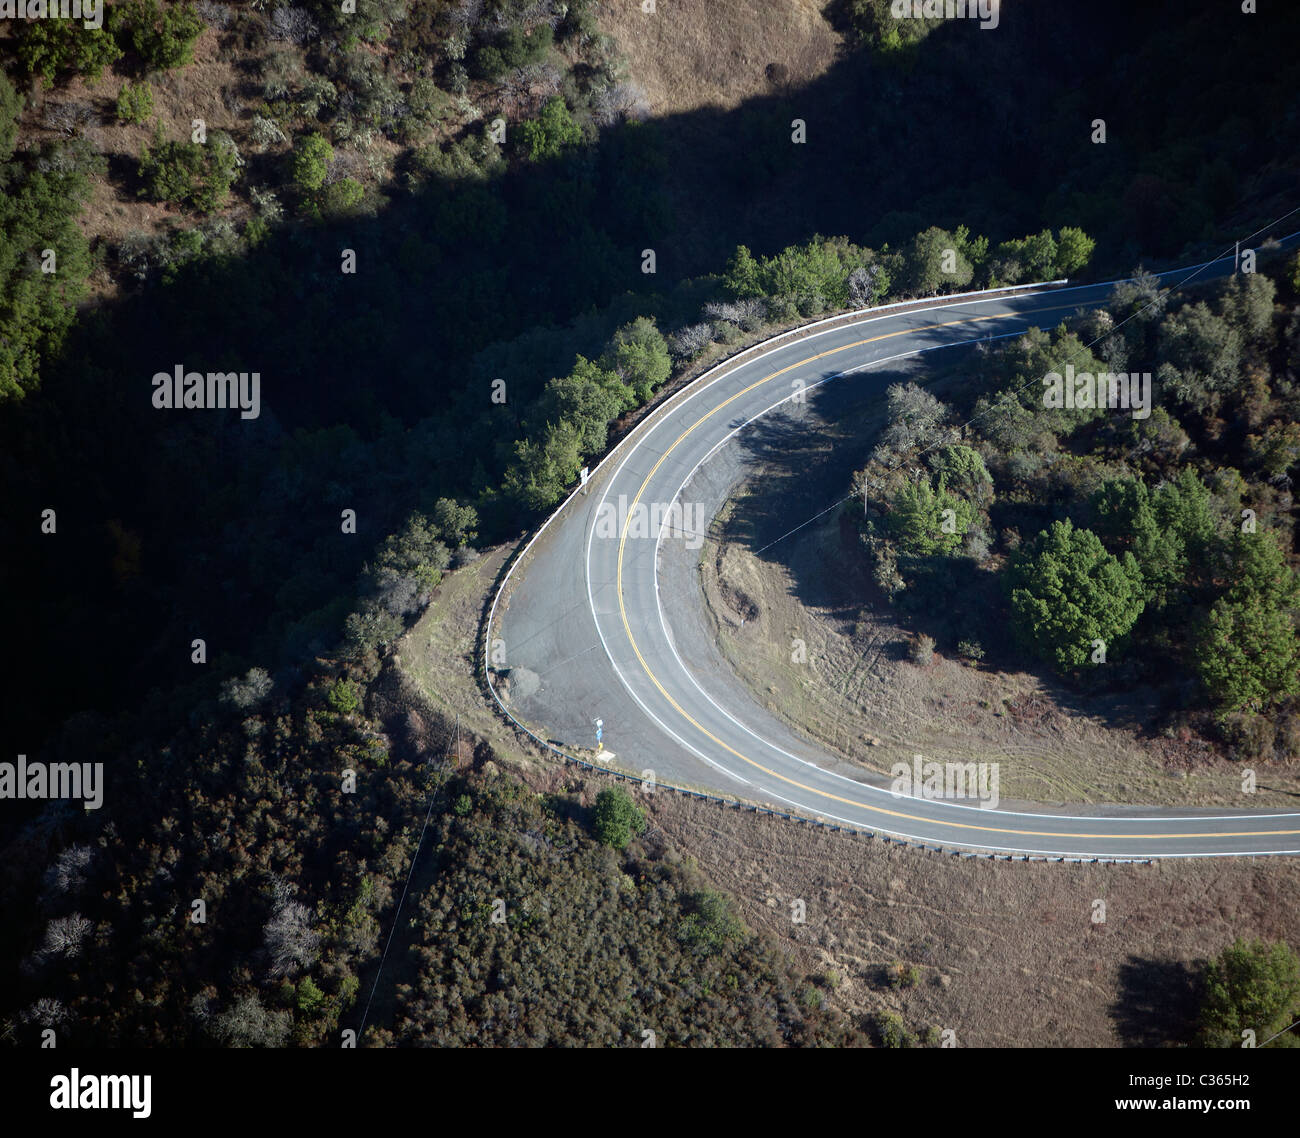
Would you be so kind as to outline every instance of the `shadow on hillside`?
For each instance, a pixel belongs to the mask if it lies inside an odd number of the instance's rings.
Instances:
[[[1131,956],[1119,969],[1119,995],[1111,1009],[1111,1015],[1120,1036],[1127,1047],[1154,1047],[1190,1044],[1194,1040],[1203,986],[1200,972],[1182,962],[1152,960]]]
[[[215,673],[253,655],[271,660],[327,650],[336,635],[358,572],[380,538],[443,496],[475,497],[499,482],[519,433],[521,412],[551,376],[568,372],[575,352],[594,355],[615,327],[641,313],[671,327],[697,317],[708,286],[679,287],[687,276],[718,269],[739,242],[765,253],[824,232],[872,243],[902,240],[931,224],[965,224],[996,239],[1074,221],[1100,234],[1099,258],[1129,259],[1118,233],[1150,254],[1172,253],[1200,231],[1196,211],[1144,211],[1117,193],[1139,156],[1161,140],[1164,120],[1113,87],[1111,28],[1162,32],[1161,19],[1112,1],[1042,17],[1031,4],[991,36],[953,22],[928,37],[905,73],[863,52],[849,53],[806,89],[606,130],[592,147],[479,184],[429,180],[369,218],[284,226],[252,250],[175,268],[171,278],[85,315],[37,393],[0,413],[0,459],[8,507],[3,621],[31,679],[9,723],[17,750],[32,750],[51,724],[79,706],[119,707],[174,683],[194,637],[207,638]],[[151,405],[153,375],[183,370],[258,372],[262,404],[257,420],[229,411],[161,411]],[[481,535],[494,540],[531,520],[487,497]],[[1114,141],[1103,147],[1071,143],[1074,120],[1107,113]],[[59,510],[57,542],[31,524],[48,507]],[[339,541],[342,510],[357,512],[353,540]],[[1240,87],[1268,69],[1261,65],[1229,76]],[[641,273],[643,249],[657,250],[657,273]],[[791,143],[792,119],[806,120],[807,143]],[[506,379],[507,402],[490,401],[492,379]],[[1250,169],[1269,144],[1251,134]],[[356,253],[356,273],[341,271],[345,249]],[[1194,94],[1223,91],[1197,75]]]
[[[736,440],[752,473],[725,527],[722,539],[741,543],[762,560],[782,567],[791,579],[791,592],[802,605],[828,614],[850,628],[867,609],[893,619],[902,631],[932,636],[941,655],[956,659],[961,641],[976,641],[985,652],[980,667],[992,671],[1035,671],[1052,706],[1070,716],[1095,718],[1111,727],[1146,733],[1175,694],[1114,678],[1113,691],[1071,686],[1027,657],[1011,634],[1000,575],[963,557],[929,559],[907,568],[909,587],[892,603],[875,583],[856,528],[862,505],[848,496],[853,473],[866,465],[885,419],[883,394],[891,384],[913,382],[928,386],[962,375],[973,357],[973,349],[962,345],[949,351],[896,362],[811,389],[802,412],[791,403],[750,425]],[[1010,706],[1007,714],[1030,726],[1051,710],[1036,697]],[[876,648],[895,660],[907,658],[910,641],[900,638]]]

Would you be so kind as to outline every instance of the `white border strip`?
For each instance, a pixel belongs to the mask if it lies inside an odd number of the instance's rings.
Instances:
[[[850,323],[870,313],[885,313],[892,310],[926,304],[927,300],[937,301],[929,307],[946,307],[948,302],[1012,292],[1026,292],[1068,284],[1068,278],[1059,280],[948,295],[938,298],[921,298],[850,311],[791,329],[758,342],[715,364],[687,383],[637,423],[589,472],[588,481],[592,481],[626,444],[653,423],[685,394],[695,395],[723,369],[735,365],[752,352],[769,347],[787,338],[839,321]],[[491,636],[497,605],[516,567],[528,554],[541,536],[583,489],[581,482],[546,519],[516,556],[497,590],[488,616],[483,663],[489,686],[496,696],[495,689],[491,684],[489,667]],[[1098,285],[1074,286],[1078,288],[1090,288],[1121,282],[1099,282]],[[497,702],[514,722],[518,723],[497,697]]]
[[[1005,293],[1026,294],[1039,290],[1068,285],[1068,278],[1058,280],[952,294],[929,298],[923,297],[845,312],[787,330],[753,344],[707,369],[655,407],[602,457],[588,476],[589,483],[634,437],[658,424],[661,417],[705,388],[725,369],[731,368],[752,352],[768,348],[787,338],[843,321],[847,327],[871,313],[884,313],[924,305],[919,311],[928,311],[975,297],[992,298]],[[636,776],[595,764],[568,754],[540,736],[516,718],[505,705],[492,682],[490,662],[492,631],[498,605],[514,572],[546,530],[582,491],[585,484],[579,483],[543,522],[513,558],[494,595],[484,630],[483,677],[495,702],[512,724],[543,746],[567,759],[596,770],[639,781]],[[1258,852],[1248,851],[1211,854],[1170,854],[1128,857],[1099,857],[1093,854],[1043,854],[1033,850],[1034,860],[1085,860],[1095,862],[1140,861],[1150,865],[1150,858],[1273,856],[1300,854],[1300,850]],[[1188,266],[1151,273],[1156,278],[1202,269],[1234,258],[1225,256]],[[1100,288],[1133,281],[1135,276],[1062,288],[1058,291],[1069,292]],[[721,796],[660,784],[664,788],[726,803]],[[837,819],[852,832],[875,836],[874,832],[858,829],[846,819]],[[958,848],[958,852],[974,849],[1006,851],[1009,847],[975,846]],[[910,836],[900,835],[896,840],[925,847],[924,841]],[[1300,235],[1298,231],[1276,240],[1279,247]],[[827,825],[821,819],[832,815],[818,814],[808,824]],[[764,813],[781,814],[759,806],[753,808]],[[1023,855],[1028,852],[1011,847],[1012,851]],[[942,847],[936,847],[937,852],[944,852]],[[672,731],[668,733],[682,742]],[[694,747],[687,748],[697,754]]]

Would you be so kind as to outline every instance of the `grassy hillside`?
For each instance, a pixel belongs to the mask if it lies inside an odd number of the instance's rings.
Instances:
[[[109,794],[101,812],[9,807],[1,818],[5,958],[23,967],[1,1010],[16,1042],[50,1021],[95,1042],[315,1042],[355,1010],[432,790],[423,759],[446,752],[446,727],[392,688],[391,653],[451,567],[530,526],[629,415],[704,357],[763,330],[870,300],[954,290],[958,280],[932,270],[952,237],[967,281],[1008,280],[1063,266],[1097,273],[1196,254],[1291,209],[1298,138],[1295,10],[1244,19],[1224,5],[1004,5],[1002,28],[935,27],[909,48],[840,23],[846,49],[830,63],[748,79],[749,98],[695,102],[652,117],[595,3],[509,0],[376,0],[347,17],[333,4],[131,2],[95,31],[55,22],[8,26],[0,41],[0,543],[0,617],[16,667],[2,733],[7,754],[107,763]],[[839,1030],[791,1007],[796,985],[756,943],[739,937],[663,1019],[681,1038],[823,1040]],[[261,412],[157,409],[151,377],[174,369],[259,374]],[[544,873],[572,879],[576,907],[615,885],[609,862],[571,827],[520,801],[499,815],[512,830],[542,829],[574,851]],[[506,1038],[466,990],[463,1022],[433,1025],[429,994],[414,985],[393,1007],[393,1038]],[[661,905],[664,977],[686,968],[673,937],[698,882],[638,862],[645,902]],[[588,1027],[611,1039],[639,1017],[592,1008],[592,1020],[547,1037],[579,1042]],[[705,1009],[733,974],[746,1000],[727,1026]],[[564,962],[516,958],[511,967],[553,993]],[[603,918],[615,943],[643,927],[641,910],[616,906]],[[1197,71],[1186,60],[1217,57],[1226,41],[1251,65]],[[440,822],[464,859],[489,835]],[[657,35],[695,34],[661,4]],[[445,896],[430,882],[425,919],[442,920]],[[465,951],[487,950],[497,933],[473,926]],[[1097,241],[1082,261],[1067,231]],[[340,789],[343,769],[359,773],[355,798]],[[1205,431],[1205,452],[1238,444]],[[206,924],[187,920],[195,899],[207,903]]]

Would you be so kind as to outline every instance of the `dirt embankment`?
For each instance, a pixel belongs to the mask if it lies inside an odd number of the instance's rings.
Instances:
[[[954,1031],[959,1046],[1164,1046],[1189,1041],[1198,1004],[1200,964],[1238,936],[1300,941],[1300,909],[1290,902],[1300,888],[1300,863],[1288,858],[1183,861],[1127,866],[1005,863],[932,854],[805,827],[660,791],[641,799],[652,823],[645,840],[666,843],[675,856],[692,857],[705,877],[735,898],[745,923],[768,932],[822,983],[824,1000],[857,1017],[894,1009],[918,1038],[929,1028]],[[485,702],[474,678],[473,655],[479,619],[507,550],[500,547],[446,578],[425,615],[399,646],[399,664],[443,715],[458,716],[462,731],[475,735],[473,750],[541,792],[570,793],[588,804],[606,781],[545,757],[522,743]],[[913,986],[891,987],[888,972],[897,964],[916,972]]]
[[[1256,791],[1243,793],[1243,766],[1190,735],[1167,737],[1148,728],[1159,715],[1157,692],[1141,688],[1096,696],[1079,695],[1045,675],[1019,670],[1002,670],[939,651],[925,667],[912,663],[908,652],[919,631],[882,600],[869,581],[853,539],[834,513],[782,545],[780,558],[755,557],[744,544],[728,540],[729,525],[744,524],[746,510],[763,511],[764,479],[758,478],[728,507],[719,540],[708,544],[701,575],[708,615],[727,661],[767,707],[835,753],[879,774],[920,752],[927,760],[999,762],[1002,798],[1034,802],[1295,809],[1300,795],[1300,772],[1294,765],[1255,763]],[[969,598],[954,597],[952,604],[975,603]]]

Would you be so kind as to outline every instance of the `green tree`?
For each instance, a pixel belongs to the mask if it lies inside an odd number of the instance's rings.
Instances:
[[[980,454],[971,448],[963,445],[953,445],[940,448],[931,455],[928,460],[934,472],[944,478],[945,484],[964,496],[973,500],[982,501],[992,497],[992,479]]]
[[[648,403],[654,391],[670,376],[672,365],[667,343],[651,318],[639,317],[616,331],[602,359],[603,366],[617,374],[624,384],[630,387],[638,404]]]
[[[1242,327],[1247,338],[1256,342],[1256,346],[1266,348],[1271,345],[1271,329],[1276,293],[1276,286],[1270,277],[1260,272],[1250,273],[1236,273],[1230,279],[1220,299],[1221,311],[1226,318]],[[1258,343],[1262,338],[1265,343]]]
[[[1014,630],[1025,645],[1062,672],[1090,664],[1096,639],[1102,641],[1109,652],[1130,630],[1144,608],[1141,571],[1131,552],[1118,558],[1107,552],[1098,536],[1087,529],[1076,529],[1068,519],[1054,524],[1021,550],[1009,569],[1007,579]]]
[[[508,498],[533,511],[545,509],[559,501],[567,487],[575,481],[582,466],[581,433],[577,425],[565,420],[547,425],[540,438],[526,438],[515,443],[515,461],[508,469],[503,480],[503,490]]]
[[[396,585],[396,578],[409,577],[420,590],[428,591],[437,586],[450,560],[450,552],[444,538],[447,533],[437,519],[432,521],[417,511],[409,517],[401,531],[386,538],[380,547],[370,574],[376,593]],[[435,515],[442,502],[435,506]]]
[[[728,945],[744,936],[747,930],[735,913],[727,897],[711,889],[705,888],[694,892],[685,899],[685,914],[678,931],[678,940],[698,954],[708,956],[716,954]]]
[[[530,160],[535,162],[557,157],[566,150],[582,142],[582,132],[561,96],[555,94],[544,104],[537,119],[526,121],[519,126],[516,133],[522,151]]]
[[[309,1017],[318,1013],[323,1007],[325,1003],[325,994],[310,977],[306,977],[297,985],[296,994],[296,1001],[298,1009]]]
[[[816,236],[804,245],[788,246],[773,256],[756,260],[745,245],[739,246],[728,262],[722,281],[724,292],[736,299],[763,297],[783,300],[789,316],[790,308],[806,315],[849,305],[862,306],[877,301],[890,287],[890,275],[871,250],[855,246],[843,239]]]
[[[477,512],[473,506],[462,505],[454,499],[444,497],[437,500],[434,507],[432,519],[446,544],[454,549],[477,541],[479,520]]]
[[[948,490],[941,474],[936,488],[924,479],[904,484],[892,500],[887,520],[889,528],[897,541],[901,552],[909,556],[924,557],[954,552],[976,519],[976,510],[970,502]]]
[[[24,99],[16,90],[4,74],[0,72],[0,164],[7,163],[14,153],[18,131],[18,119],[24,107]]]
[[[926,296],[944,292],[956,291],[970,284],[974,275],[974,269],[963,248],[964,243],[953,234],[937,227],[931,227],[915,236],[905,252],[905,288],[914,295]]]
[[[193,60],[193,45],[205,26],[193,3],[169,3],[161,7],[157,0],[127,0],[111,8],[108,25],[120,44],[134,51],[139,58],[144,71],[166,70],[188,65]]]
[[[1090,260],[1096,243],[1081,229],[1067,226],[1058,230],[1056,240],[1055,263],[1052,272],[1059,277],[1067,277],[1086,266]]]
[[[1097,532],[1106,540],[1112,550],[1131,550],[1142,572],[1144,596],[1147,604],[1162,610],[1174,597],[1186,594],[1192,569],[1203,564],[1215,527],[1209,492],[1191,468],[1184,468],[1175,482],[1166,482],[1152,492],[1138,479],[1109,480],[1094,495],[1091,502]]]
[[[1089,350],[1076,333],[1068,330],[1063,323],[1050,333],[1034,327],[1022,336],[1004,346],[997,358],[999,369],[1007,381],[1007,389],[1033,412],[1032,434],[1069,435],[1082,426],[1103,416],[1105,411],[1095,407],[1065,407],[1064,378],[1067,363],[1072,364],[1076,374],[1089,373],[1094,375],[1111,370]],[[1061,376],[1062,383],[1047,383],[1048,375]]]
[[[1247,457],[1250,463],[1258,468],[1270,478],[1283,474],[1300,461],[1300,425],[1293,422],[1277,421],[1267,425],[1261,434],[1247,436]]]
[[[439,89],[432,79],[421,76],[414,79],[407,97],[407,102],[413,117],[426,124],[432,125],[444,121],[454,106],[451,96]]]
[[[768,296],[790,298],[804,315],[811,315],[826,309],[846,306],[848,298],[847,276],[850,268],[841,255],[847,251],[819,236],[804,245],[787,247],[772,257],[763,259],[759,268],[759,277],[763,293]]]
[[[74,321],[77,304],[85,294],[91,259],[89,244],[76,220],[91,189],[86,173],[102,171],[103,160],[84,156],[85,143],[46,144],[34,169],[25,172],[11,165],[8,184],[0,195],[0,402],[22,398],[40,385],[42,361],[59,348]],[[50,262],[46,250],[52,251],[54,260]]]
[[[1038,429],[1034,412],[1026,407],[1015,391],[1005,390],[990,398],[981,396],[976,405],[974,419],[982,436],[989,441],[1001,452],[1008,455],[1029,450],[1035,434]]]
[[[333,148],[320,132],[300,136],[296,139],[291,158],[291,177],[296,188],[303,194],[313,194],[321,189],[324,185],[328,167],[334,156]]]
[[[21,70],[27,75],[40,77],[47,85],[75,73],[90,79],[98,79],[105,68],[121,57],[122,53],[112,33],[107,28],[87,29],[80,20],[64,19],[28,19],[20,22],[15,52]]]
[[[1158,522],[1181,539],[1192,559],[1205,557],[1215,536],[1216,524],[1213,512],[1211,492],[1191,467],[1184,467],[1174,480],[1162,483],[1153,494],[1152,501]]]
[[[875,1013],[874,1024],[880,1047],[891,1048],[907,1048],[913,1045],[913,1038],[906,1028],[902,1017],[894,1012],[886,1010]]]
[[[1300,691],[1300,640],[1296,632],[1296,610],[1300,603],[1300,579],[1286,562],[1285,554],[1270,533],[1235,533],[1229,551],[1229,583],[1195,633],[1196,665],[1207,691],[1223,711],[1257,710]]]
[[[523,67],[543,60],[553,43],[553,31],[547,23],[540,22],[527,30],[520,24],[511,25],[497,38],[496,45],[507,68]]]
[[[635,397],[630,387],[619,379],[618,375],[579,354],[570,375],[549,380],[529,419],[538,425],[565,422],[575,427],[579,435],[579,448],[583,457],[590,457],[603,451],[607,443],[609,423],[621,413],[635,406]]]
[[[1159,354],[1168,366],[1161,369],[1162,377],[1177,397],[1196,410],[1203,411],[1216,403],[1218,397],[1236,388],[1240,380],[1243,345],[1242,328],[1217,314],[1203,301],[1183,307],[1165,316],[1159,330]]]
[[[760,282],[758,263],[745,245],[739,245],[727,264],[722,279],[724,289],[734,298],[739,299],[759,297],[763,295],[763,289]]]
[[[344,217],[354,213],[364,199],[365,191],[361,183],[355,179],[347,177],[324,187],[320,194],[319,205],[321,214],[326,217]]]
[[[1184,548],[1177,535],[1163,529],[1157,522],[1146,485],[1138,479],[1108,480],[1093,496],[1092,505],[1097,532],[1115,548],[1131,551],[1142,571],[1143,593],[1148,604],[1162,608],[1169,591],[1181,583],[1185,566]]]
[[[905,60],[911,50],[932,31],[943,24],[943,14],[903,19],[895,17],[892,10],[896,0],[841,0],[827,10],[843,20],[851,34],[872,46],[876,56],[884,60],[894,59]]]
[[[987,259],[989,251],[989,239],[985,236],[970,237],[968,227],[960,224],[954,232],[958,249],[977,270],[982,266]]]
[[[1239,938],[1208,965],[1205,977],[1205,991],[1200,1024],[1201,1042],[1208,1047],[1242,1047],[1244,1031],[1254,1031],[1257,1047],[1286,1029],[1300,1016],[1300,959],[1287,943],[1261,941],[1247,942]],[[1288,1033],[1275,1040],[1272,1046],[1296,1046],[1300,1042]]]
[[[327,694],[327,703],[331,710],[340,714],[351,714],[357,712],[361,706],[360,696],[355,686],[350,680],[338,679]]]
[[[214,131],[205,143],[165,141],[160,123],[151,146],[147,146],[142,153],[138,172],[144,183],[140,195],[182,206],[188,206],[201,213],[209,213],[223,205],[238,174],[239,158],[233,140],[226,132]]]
[[[115,105],[115,112],[119,121],[127,124],[142,123],[148,120],[154,109],[151,88],[147,82],[141,81],[137,83],[126,83],[122,87]]]
[[[633,836],[643,832],[646,824],[644,813],[621,787],[610,787],[599,791],[595,801],[593,811],[593,830],[598,841],[615,849],[624,849]]]
[[[1058,270],[1058,250],[1057,243],[1050,230],[1045,229],[1039,233],[1022,238],[1005,241],[997,247],[992,260],[999,266],[991,283],[1000,284],[1015,284],[1022,280],[1037,281],[1050,279]],[[1078,244],[1073,237],[1071,242],[1077,252]]]
[[[487,80],[495,79],[508,70],[538,62],[544,59],[553,42],[553,30],[545,23],[539,23],[527,31],[519,24],[513,24],[478,46],[471,56],[471,70],[476,77]]]

